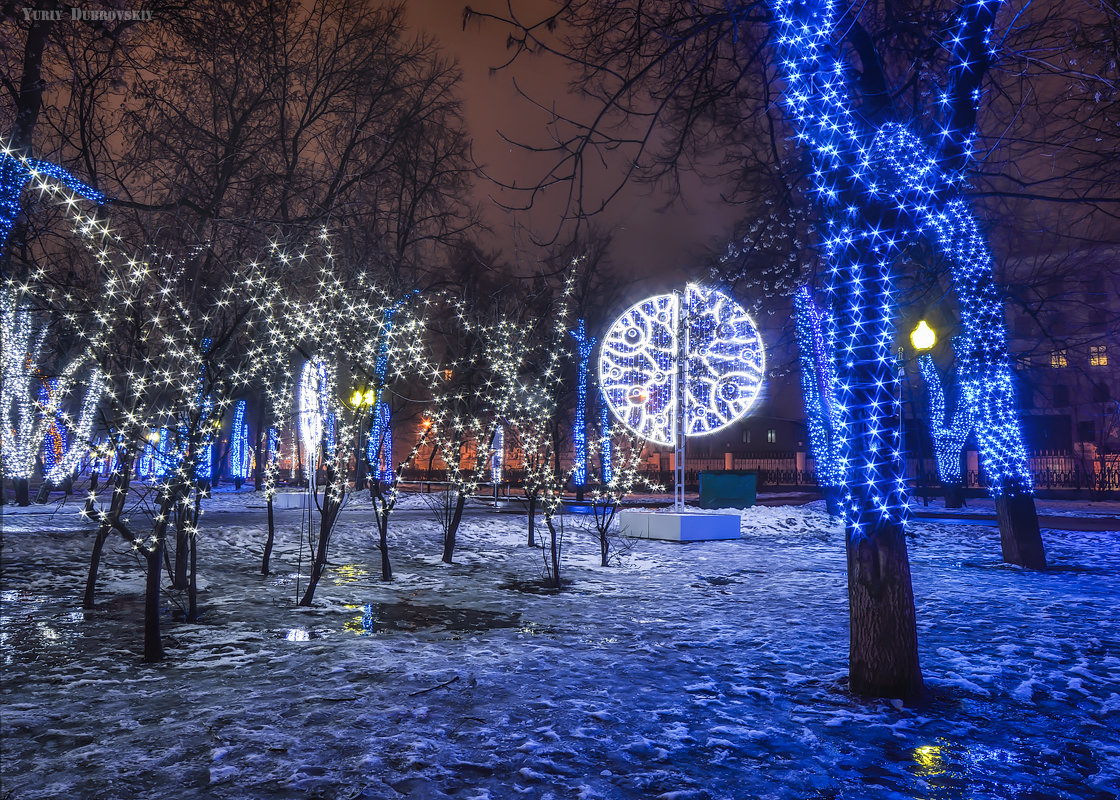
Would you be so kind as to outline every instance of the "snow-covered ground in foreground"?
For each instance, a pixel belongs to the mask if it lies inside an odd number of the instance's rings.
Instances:
[[[294,607],[299,513],[283,513],[271,578],[258,576],[265,514],[212,512],[200,550],[204,623],[165,622],[168,660],[156,666],[139,664],[142,573],[115,541],[103,564],[97,611],[82,612],[79,599],[91,541],[71,515],[4,514],[0,715],[3,798],[460,798],[1045,798],[1116,798],[1120,777],[1120,534],[1043,531],[1052,570],[1037,574],[1002,565],[995,528],[915,522],[909,542],[928,700],[914,707],[854,698],[846,690],[847,614],[842,530],[814,507],[756,508],[743,512],[741,540],[692,544],[634,541],[615,567],[599,568],[596,544],[569,526],[566,552],[568,588],[560,594],[537,593],[541,553],[525,546],[523,517],[475,512],[465,520],[453,566],[441,564],[436,524],[417,511],[400,514],[391,533],[396,581],[381,583],[367,504],[349,509],[332,541],[331,565],[311,610]]]

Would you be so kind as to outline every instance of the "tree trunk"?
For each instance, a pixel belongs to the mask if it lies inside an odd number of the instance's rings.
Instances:
[[[95,471],[91,473],[89,492],[84,508],[86,516],[92,516],[95,512],[95,498],[97,493],[98,483],[98,473]]]
[[[158,536],[154,550],[146,552],[147,572],[145,594],[144,652],[143,661],[149,663],[161,661],[164,657],[160,629],[160,590],[164,543],[163,536]]]
[[[392,572],[387,541],[388,514],[384,514],[379,521],[379,546],[381,557],[382,580],[387,581],[392,581]]]
[[[885,520],[879,527],[863,537],[847,536],[847,553],[850,632],[850,688],[855,694],[908,699],[919,696],[922,690],[922,677],[918,659],[914,602],[905,539],[900,524]]]
[[[842,491],[841,487],[835,486],[827,486],[822,488],[822,492],[826,505],[826,509],[830,516],[839,517],[843,517],[842,496]]]
[[[29,498],[29,480],[25,478],[14,479],[15,497],[17,505],[24,507],[32,505]]]
[[[551,568],[549,578],[547,585],[550,588],[561,589],[560,564],[560,547],[558,534],[551,518],[546,515],[546,524],[549,530],[550,536],[550,551],[549,555]]]
[[[319,537],[306,591],[297,605],[306,607],[312,604],[315,591],[324,571],[326,562],[329,542],[334,523],[340,510],[339,500],[334,498],[331,488],[335,479],[334,470],[328,466],[326,471],[327,481],[327,487],[324,496]]]
[[[104,545],[111,531],[111,525],[106,521],[100,524],[97,531],[91,556],[83,599],[83,609],[93,609],[95,605],[95,589],[100,559],[102,555]]]
[[[265,420],[266,399],[263,392],[258,394],[254,405],[257,410],[255,415],[256,431],[256,453],[253,475],[254,490],[259,492],[263,490],[264,465],[269,456],[267,427]]]
[[[127,495],[131,471],[131,463],[121,463],[115,479],[109,483],[113,488],[109,500],[109,509],[106,516],[100,523],[91,558],[83,601],[83,609],[94,609],[94,596],[99,564],[105,542],[112,530],[112,521],[122,513]],[[92,501],[86,506],[92,514]]]
[[[188,597],[188,610],[186,620],[192,623],[197,621],[199,616],[197,597],[197,544],[198,540],[197,533],[197,528],[200,512],[201,495],[195,492],[194,504],[191,522],[191,532],[188,538],[188,544],[190,552],[189,575],[189,581],[187,589]]]
[[[456,493],[455,505],[447,528],[444,533],[444,545],[442,559],[443,562],[449,564],[453,563],[453,553],[456,541],[457,531],[460,524],[465,503],[466,497],[462,492],[457,490]]]
[[[186,511],[176,502],[174,511],[176,520],[174,566],[172,587],[178,590],[186,589],[188,585],[188,562],[190,546],[188,541],[189,537],[186,524]]]
[[[537,499],[536,494],[531,494],[528,498],[528,537],[527,546],[536,548],[535,535],[535,518]]]
[[[1003,557],[1007,563],[1018,565],[1029,569],[1044,570],[1047,565],[1033,495],[1027,494],[1003,494],[995,497]]]
[[[267,518],[268,532],[264,550],[261,574],[266,576],[270,573],[269,565],[271,553],[274,545],[275,531],[273,498],[271,493],[266,500],[267,509]]]
[[[52,488],[52,486],[50,482],[44,478],[37,492],[34,503],[42,505],[47,504]]]

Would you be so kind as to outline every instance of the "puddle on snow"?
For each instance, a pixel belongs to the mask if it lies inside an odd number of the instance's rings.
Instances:
[[[416,605],[404,603],[376,603],[351,607],[362,612],[345,622],[344,628],[347,632],[358,635],[370,635],[397,632],[412,632],[422,630],[446,631],[452,633],[471,633],[497,629],[518,628],[522,626],[519,614],[508,614],[468,608],[455,608],[439,605]]]

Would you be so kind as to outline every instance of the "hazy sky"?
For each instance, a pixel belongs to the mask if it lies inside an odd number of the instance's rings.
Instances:
[[[555,157],[527,153],[503,140],[500,135],[546,145],[548,115],[518,94],[513,81],[538,102],[571,114],[579,110],[579,101],[567,91],[568,74],[556,58],[526,59],[515,67],[491,75],[491,68],[505,61],[507,31],[497,24],[472,22],[463,31],[462,18],[466,0],[408,0],[410,21],[437,38],[445,51],[458,60],[463,73],[462,93],[466,117],[474,142],[475,157],[495,179],[534,186]],[[723,249],[737,212],[720,200],[719,186],[705,186],[695,179],[685,186],[684,202],[660,212],[666,198],[644,186],[634,186],[615,198],[610,209],[597,222],[614,233],[613,261],[627,273],[665,278],[679,273],[681,281],[701,273],[700,258],[694,257],[708,245]],[[514,215],[500,208],[493,200],[520,205],[524,200],[482,179],[476,189],[488,222],[494,227],[494,244],[512,258]],[[535,230],[538,236],[551,236],[558,224],[559,196],[530,213],[516,215],[519,225]],[[470,0],[475,10],[505,12],[505,0]],[[514,0],[519,10],[550,5],[537,1]],[[605,187],[608,182],[604,175],[598,183]]]

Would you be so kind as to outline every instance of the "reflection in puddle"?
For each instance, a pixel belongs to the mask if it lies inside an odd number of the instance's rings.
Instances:
[[[352,583],[356,582],[369,575],[368,571],[358,564],[346,564],[334,568],[330,571],[333,582],[337,585]]]
[[[923,777],[930,777],[942,774],[946,771],[942,757],[940,745],[926,745],[915,748],[913,758],[917,766],[916,775]]]
[[[309,641],[314,638],[312,633],[305,629],[296,628],[294,629],[289,629],[284,638],[288,641],[298,642]]]
[[[344,624],[344,630],[355,635],[366,636],[396,632],[410,632],[420,630],[428,630],[452,632],[483,632],[487,630],[521,628],[519,614],[505,614],[476,609],[450,607],[438,605],[415,605],[403,603],[379,603],[372,604],[346,606],[354,611],[361,610],[361,614],[348,619]]]

